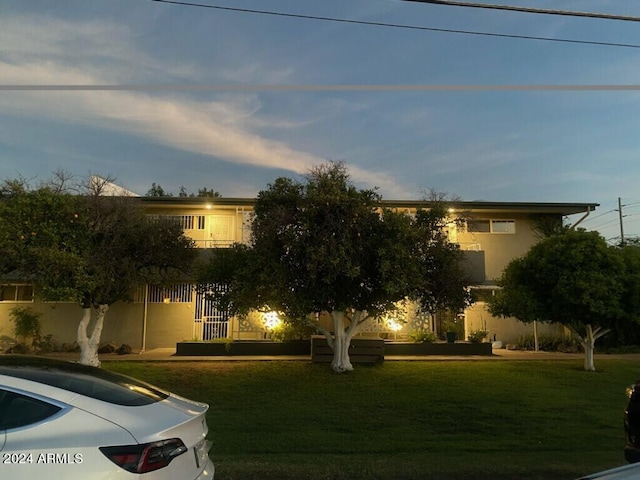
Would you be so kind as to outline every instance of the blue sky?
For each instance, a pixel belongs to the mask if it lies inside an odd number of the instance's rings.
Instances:
[[[154,182],[175,193],[184,185],[189,192],[207,186],[227,197],[251,197],[279,176],[297,176],[328,160],[345,161],[359,187],[377,187],[385,199],[420,199],[430,187],[469,200],[506,201],[598,202],[601,206],[583,226],[599,230],[610,240],[620,234],[617,200],[622,197],[625,236],[640,235],[640,91],[615,89],[563,91],[545,90],[417,90],[416,85],[640,85],[640,49],[480,36],[342,23],[163,4],[146,0],[67,0],[63,2],[3,0],[0,21],[0,85],[122,85],[247,86],[236,91],[208,89],[37,91],[0,90],[0,178],[46,178],[59,167],[78,175],[111,175],[126,188],[143,195]],[[313,16],[448,29],[640,45],[639,23],[430,5],[393,0],[199,0],[205,4]],[[640,16],[640,2],[612,0],[496,0],[492,3]],[[260,90],[255,85],[295,86],[360,85],[405,86],[404,90]]]

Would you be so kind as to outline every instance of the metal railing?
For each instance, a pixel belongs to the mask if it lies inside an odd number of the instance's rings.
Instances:
[[[222,338],[227,338],[229,331],[229,321],[212,320],[206,317],[203,319],[196,319],[194,322],[194,328],[193,335],[195,339],[205,341]]]

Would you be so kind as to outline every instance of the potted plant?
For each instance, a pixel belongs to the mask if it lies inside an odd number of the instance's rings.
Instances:
[[[445,334],[445,338],[448,343],[453,343],[456,341],[458,333],[457,332],[458,328],[456,322],[452,320],[448,320],[443,323],[443,327]]]

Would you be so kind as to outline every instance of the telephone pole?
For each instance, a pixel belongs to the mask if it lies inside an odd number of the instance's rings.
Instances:
[[[620,246],[624,246],[625,241],[624,236],[623,221],[622,206],[621,199],[622,198],[618,197],[618,209],[620,225]]]

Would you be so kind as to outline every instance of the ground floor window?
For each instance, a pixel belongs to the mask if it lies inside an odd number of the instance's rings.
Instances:
[[[187,303],[192,302],[194,287],[192,284],[185,283],[187,284],[180,284],[172,285],[167,287],[163,286],[156,286],[152,285],[148,287],[148,295],[147,299],[148,303]]]
[[[0,286],[0,301],[7,302],[33,302],[33,297],[34,289],[33,285],[19,284],[5,284]]]

